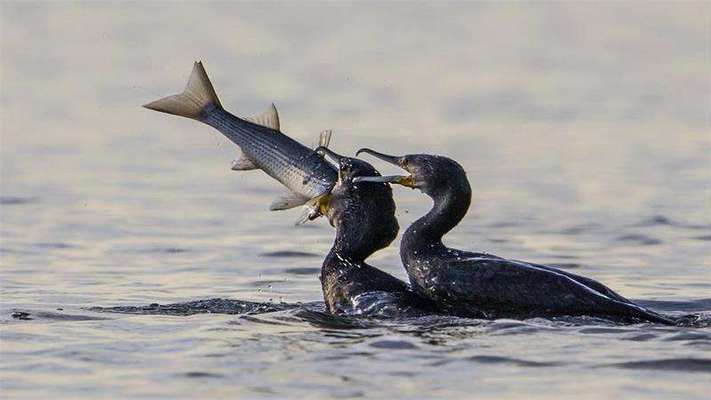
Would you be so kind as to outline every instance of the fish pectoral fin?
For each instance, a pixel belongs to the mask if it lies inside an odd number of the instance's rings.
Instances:
[[[317,218],[321,215],[318,210],[312,207],[305,205],[301,214],[297,220],[295,221],[295,225],[300,225],[304,224],[309,221],[311,221]]]
[[[303,208],[302,213],[299,217],[295,222],[295,225],[300,225],[305,223],[316,219],[321,216],[326,214],[328,210],[330,198],[330,194],[326,194],[310,200],[305,204]]]
[[[259,125],[278,131],[280,131],[280,125],[278,113],[276,108],[273,102],[263,113],[255,116],[249,117],[244,118],[244,119],[253,123]]]
[[[272,211],[285,210],[297,207],[305,204],[309,202],[308,198],[300,194],[293,192],[289,192],[284,195],[277,198],[271,203],[269,209]]]
[[[231,170],[236,171],[242,171],[258,169],[260,168],[250,159],[246,155],[239,147],[238,149],[237,156],[232,162]]]

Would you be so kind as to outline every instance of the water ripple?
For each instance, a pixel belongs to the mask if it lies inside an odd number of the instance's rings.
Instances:
[[[256,314],[272,312],[298,307],[296,304],[278,303],[264,303],[216,298],[212,299],[169,304],[163,305],[156,303],[144,306],[91,307],[87,310],[98,312],[150,315],[166,315],[185,316],[204,313],[233,314]]]
[[[321,257],[321,255],[313,253],[306,252],[300,251],[293,251],[290,250],[286,251],[279,251],[267,252],[259,254],[262,257],[269,257],[290,258],[314,257]]]
[[[658,370],[680,372],[696,372],[711,373],[711,359],[687,358],[674,358],[672,359],[665,359],[653,360],[637,361],[608,364],[605,366],[627,369]]]
[[[35,319],[53,321],[81,321],[102,320],[107,319],[102,317],[87,315],[66,314],[57,312],[45,311],[17,310],[12,310],[11,317],[17,320],[23,320],[27,321]]]
[[[180,375],[187,378],[224,378],[225,376],[226,375],[215,373],[213,373],[201,371],[190,371]]]
[[[466,359],[468,360],[485,364],[501,364],[499,363],[512,364],[517,366],[526,367],[541,367],[556,366],[561,364],[557,362],[547,362],[533,361],[521,359],[498,356],[479,355],[481,356],[473,356]]]
[[[478,355],[464,358],[446,359],[437,361],[431,364],[433,366],[441,366],[455,362],[468,361],[483,364],[506,364],[521,367],[549,367],[562,365],[561,363],[557,362],[534,361],[523,359],[509,357],[489,355]]]
[[[632,245],[651,246],[661,244],[662,242],[661,240],[642,234],[630,234],[626,235],[618,236],[615,240],[621,243]]]
[[[11,196],[0,196],[0,205],[22,205],[35,203],[39,201],[39,197],[33,197]]]
[[[283,271],[287,273],[298,275],[316,275],[320,273],[320,268],[310,267],[297,267],[293,268],[288,268]]]
[[[419,347],[408,341],[400,340],[381,340],[379,341],[373,342],[368,345],[371,347],[383,349],[397,350],[410,349],[416,349]]]

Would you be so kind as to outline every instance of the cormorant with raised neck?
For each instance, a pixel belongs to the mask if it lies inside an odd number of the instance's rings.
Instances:
[[[447,157],[425,154],[413,154],[402,156],[390,156],[364,147],[355,154],[366,153],[400,167],[410,173],[405,176],[356,177],[355,182],[388,182],[419,189],[433,200],[434,204],[430,211],[411,225],[401,239],[400,254],[412,286],[420,295],[432,300],[446,312],[462,316],[485,318],[517,318],[569,316],[585,315],[630,322],[645,321],[667,324],[674,324],[671,319],[633,303],[597,281],[551,267],[515,260],[511,260],[484,253],[475,253],[446,247],[442,241],[443,236],[458,224],[466,214],[471,202],[471,188],[465,172],[459,163]]]
[[[325,302],[329,312],[336,314],[380,316],[409,316],[422,313],[432,308],[431,303],[413,292],[405,282],[366,263],[365,259],[376,251],[388,246],[396,238],[399,227],[395,214],[395,206],[390,185],[386,183],[354,182],[355,177],[380,175],[371,165],[361,160],[340,156],[327,148],[318,148],[317,152],[331,159],[338,169],[338,180],[322,207],[322,212],[336,230],[333,246],[323,262],[320,278]]]

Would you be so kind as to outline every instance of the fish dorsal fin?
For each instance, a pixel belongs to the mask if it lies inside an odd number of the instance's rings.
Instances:
[[[320,133],[319,138],[318,146],[321,147],[328,147],[330,143],[332,134],[332,130],[328,129],[330,130],[325,130]]]
[[[280,131],[280,125],[278,113],[276,108],[273,102],[262,114],[250,117],[243,118],[246,120],[259,125],[278,131]]]
[[[231,169],[235,171],[242,171],[258,169],[260,168],[250,159],[246,155],[239,146],[237,149],[237,156],[232,162]]]
[[[318,139],[315,145],[312,141],[314,150],[315,150],[319,147],[323,147],[328,148],[329,145],[331,140],[332,134],[332,130],[328,129],[330,130],[325,130],[319,133]]]
[[[284,210],[294,208],[305,204],[310,201],[308,198],[300,194],[293,192],[289,192],[275,199],[271,204],[269,208],[271,211]]]

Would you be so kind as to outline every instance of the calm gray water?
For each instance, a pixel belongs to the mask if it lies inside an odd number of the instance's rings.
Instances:
[[[0,280],[0,393],[3,398],[488,398],[703,398],[711,389],[711,67],[711,6],[707,3],[432,4],[340,5],[324,3],[289,4],[105,3],[1,3]],[[341,320],[320,313],[319,267],[334,233],[325,221],[294,228],[298,212],[267,212],[268,203],[283,190],[261,172],[237,173],[229,170],[235,148],[215,131],[199,123],[142,109],[139,105],[182,89],[195,59],[203,60],[225,107],[239,115],[257,114],[273,100],[280,111],[283,131],[306,144],[315,143],[319,130],[334,129],[333,149],[347,154],[365,145],[396,153],[422,151],[449,155],[465,165],[475,193],[468,217],[447,238],[448,245],[559,266],[600,280],[625,295],[670,315],[698,314],[702,320],[689,327],[619,326],[596,320],[483,321],[434,317],[402,321]],[[429,208],[430,202],[419,192],[395,188],[400,224],[406,226]],[[371,263],[404,279],[396,244],[372,256]],[[91,311],[91,307],[186,303],[172,308],[148,307],[126,314]],[[277,309],[242,302],[303,304],[297,308]]]

